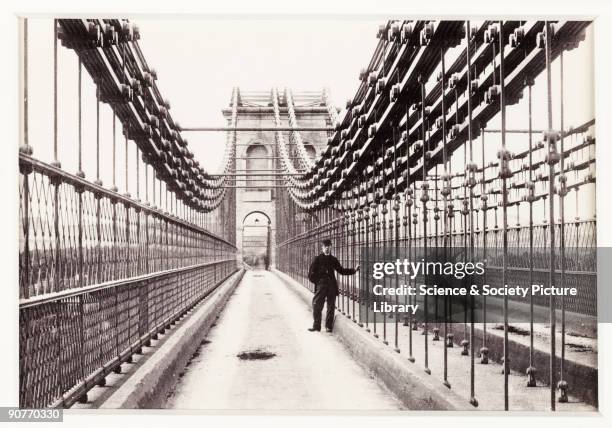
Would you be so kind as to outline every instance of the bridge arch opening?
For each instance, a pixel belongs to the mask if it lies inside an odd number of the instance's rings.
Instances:
[[[243,218],[242,225],[242,257],[244,262],[252,267],[268,269],[271,261],[270,241],[271,239],[271,220],[269,216],[261,211],[252,211]]]

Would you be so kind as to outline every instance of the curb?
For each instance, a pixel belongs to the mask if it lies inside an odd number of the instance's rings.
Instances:
[[[202,301],[201,305],[195,307],[195,312],[175,329],[172,334],[152,355],[149,359],[130,376],[99,408],[106,409],[163,408],[167,394],[175,384],[179,375],[200,345],[201,341],[205,338],[216,319],[244,275],[243,269],[234,274]]]

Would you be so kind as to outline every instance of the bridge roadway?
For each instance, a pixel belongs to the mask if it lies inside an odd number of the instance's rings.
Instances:
[[[268,271],[252,270],[247,272],[201,347],[185,370],[168,399],[166,407],[179,409],[272,410],[398,410],[403,405],[390,393],[385,390],[352,360],[343,346],[328,333],[311,333],[306,330],[312,323],[311,312],[279,277]],[[268,359],[241,359],[237,356],[244,352],[276,354]]]

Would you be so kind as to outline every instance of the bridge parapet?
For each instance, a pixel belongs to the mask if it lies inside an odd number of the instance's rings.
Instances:
[[[568,392],[582,393],[570,356],[575,333],[596,338],[597,279],[596,274],[595,175],[593,93],[576,93],[568,103],[567,92],[573,81],[591,81],[578,51],[588,51],[589,21],[433,21],[389,20],[378,28],[379,43],[368,65],[359,74],[358,89],[341,116],[334,120],[334,131],[320,157],[301,174],[292,174],[287,147],[278,145],[286,167],[284,196],[279,196],[278,255],[278,269],[312,287],[307,279],[310,263],[321,250],[322,239],[330,239],[342,266],[363,266],[359,276],[339,278],[339,310],[399,353],[398,331],[408,331],[408,359],[414,362],[412,330],[423,334],[423,369],[429,374],[435,362],[428,351],[443,341],[443,382],[449,387],[448,348],[458,344],[465,359],[470,404],[478,406],[475,367],[496,356],[503,362],[503,409],[510,410],[510,370],[523,352],[528,356],[526,387],[547,384],[551,411],[568,402]],[[487,262],[488,269],[475,285],[501,287],[540,284],[551,289],[575,287],[577,295],[514,297],[452,300],[427,294],[438,286],[433,280],[396,275],[385,282],[372,277],[372,263],[393,261],[400,254],[411,262],[430,262],[441,254],[453,255],[459,263]],[[531,340],[525,351],[510,347],[509,335],[515,327],[507,315],[519,306]],[[373,285],[382,282],[426,287],[423,296],[382,297],[373,293]],[[533,337],[546,324],[549,349],[547,365],[538,360]],[[420,314],[401,314],[380,310],[380,303],[418,307]],[[492,349],[490,325],[498,321],[503,334],[500,353]],[[596,389],[596,377],[591,374],[585,388]]]
[[[23,19],[24,138],[19,149],[20,191],[19,265],[20,379],[20,407],[70,406],[73,402],[87,400],[87,391],[97,384],[105,384],[105,376],[121,366],[233,273],[237,271],[234,221],[235,199],[233,189],[226,188],[227,179],[210,176],[195,158],[170,112],[170,105],[156,85],[157,73],[147,63],[138,45],[139,31],[126,19],[56,19],[45,22],[53,23],[53,112],[36,120],[53,119],[52,137],[31,138],[42,134],[29,127],[28,102],[39,94],[27,93],[32,70],[28,71],[28,19]],[[59,91],[64,79],[77,84],[74,121],[65,121]],[[87,147],[88,138],[83,138],[84,116],[95,117],[95,147]],[[234,169],[235,133],[229,132],[224,171]],[[60,45],[78,60],[74,69],[58,68]],[[95,93],[94,103],[86,103],[83,92]],[[119,153],[118,135],[124,136],[124,155]],[[100,120],[106,113],[113,121]],[[69,122],[68,131],[59,127]],[[91,78],[83,80],[83,71]]]

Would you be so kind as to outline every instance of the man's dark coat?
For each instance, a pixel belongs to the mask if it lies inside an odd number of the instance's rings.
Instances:
[[[309,280],[318,286],[325,284],[336,296],[338,293],[338,288],[335,273],[336,272],[342,275],[350,275],[355,274],[356,270],[351,268],[344,268],[335,256],[322,253],[314,258],[310,267],[308,276]]]

